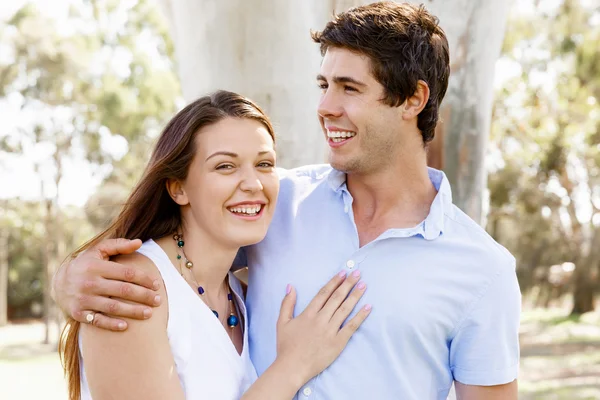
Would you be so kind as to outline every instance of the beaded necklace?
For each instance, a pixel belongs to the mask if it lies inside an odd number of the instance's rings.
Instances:
[[[208,303],[208,301],[204,298],[205,290],[196,280],[194,275],[191,271],[193,267],[193,263],[189,260],[185,254],[183,247],[184,247],[183,235],[177,233],[172,237],[177,243],[177,245],[181,252],[181,254],[177,253],[177,259],[181,260],[183,257],[186,268],[190,270],[193,281],[197,288],[198,293],[202,299],[209,307],[215,316],[219,318],[218,312],[212,307]],[[229,328],[234,329],[239,323],[239,318],[235,315],[234,311],[233,298],[229,284],[227,284],[228,298],[230,313],[229,317],[227,319],[227,324]],[[180,264],[180,273],[183,278],[183,272]]]

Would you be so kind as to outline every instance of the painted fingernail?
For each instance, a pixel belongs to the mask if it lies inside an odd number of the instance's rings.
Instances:
[[[286,295],[289,295],[291,292],[291,288],[292,288],[290,284],[287,284],[286,289]]]
[[[370,311],[372,308],[373,307],[369,304],[368,304],[364,306],[364,310],[366,311]]]
[[[160,285],[159,286],[159,282],[158,280],[154,280],[153,283],[153,288],[154,290],[158,290]]]
[[[150,318],[152,312],[151,309],[144,309],[143,314],[144,318]]]
[[[352,274],[353,277],[358,277],[360,276],[360,272],[359,270],[355,270]]]
[[[343,270],[339,272],[338,275],[341,279],[342,278],[346,277],[346,271],[343,271]]]
[[[161,297],[158,295],[157,294],[154,298],[154,303],[157,305],[159,305],[161,300]]]
[[[357,287],[359,290],[363,290],[366,286],[364,282],[360,282],[357,286]]]
[[[119,322],[117,326],[119,330],[124,330],[126,326],[127,325],[123,322]]]

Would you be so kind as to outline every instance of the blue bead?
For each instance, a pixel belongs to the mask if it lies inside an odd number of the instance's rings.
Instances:
[[[217,311],[213,310],[212,309],[213,314],[218,318],[219,316]]]
[[[234,315],[230,315],[227,320],[228,326],[233,328],[237,326],[239,322],[238,318]]]
[[[205,291],[202,286],[199,286],[198,288],[198,292],[201,296],[202,295],[206,292]]]
[[[228,293],[228,300],[231,301],[232,299],[232,294],[230,293]]]
[[[178,247],[182,247],[184,246],[184,242],[185,241],[181,240],[179,241],[178,242]]]

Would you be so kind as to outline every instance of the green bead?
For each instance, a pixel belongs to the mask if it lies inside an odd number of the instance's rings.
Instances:
[[[182,240],[178,241],[178,245],[179,247],[183,247],[184,246],[184,242],[185,241]]]
[[[181,259],[181,255],[177,255],[177,258],[178,260]]]

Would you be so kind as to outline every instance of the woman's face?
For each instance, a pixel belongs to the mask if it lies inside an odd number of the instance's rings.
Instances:
[[[193,224],[198,227],[217,242],[226,246],[239,247],[257,243],[263,239],[271,222],[279,191],[279,179],[275,169],[276,157],[273,140],[264,125],[252,119],[227,117],[219,122],[201,129],[195,137],[196,152],[186,179],[181,188],[186,201],[176,201],[182,205],[182,215],[186,224],[189,225],[188,218],[193,218]]]

